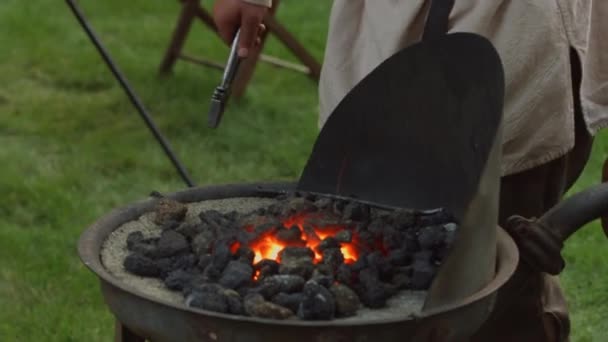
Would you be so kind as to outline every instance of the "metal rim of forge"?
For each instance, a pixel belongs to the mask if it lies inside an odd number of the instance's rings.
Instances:
[[[309,327],[329,327],[352,326],[353,322],[344,322],[340,320],[320,321],[314,321],[292,320],[286,321],[225,314],[189,307],[160,299],[140,292],[135,288],[128,286],[111,275],[102,264],[100,252],[105,241],[111,233],[125,223],[137,219],[143,214],[152,210],[158,200],[153,198],[133,203],[113,210],[100,218],[91,225],[81,234],[78,244],[78,251],[81,261],[101,280],[132,295],[158,304],[204,316],[234,321],[288,326]],[[519,252],[515,243],[512,239],[501,227],[497,226],[497,253],[496,274],[494,279],[476,293],[459,301],[429,310],[410,318],[397,317],[393,319],[384,319],[380,321],[362,321],[362,324],[384,324],[423,319],[464,307],[475,303],[495,294],[499,288],[507,282],[514,273],[519,260]],[[192,188],[164,195],[168,198],[187,203],[235,197],[267,197],[294,190],[296,184],[292,182],[248,183],[229,184]]]

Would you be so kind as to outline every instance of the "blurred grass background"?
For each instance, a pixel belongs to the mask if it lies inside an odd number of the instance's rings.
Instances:
[[[110,341],[113,335],[113,318],[102,301],[96,277],[80,263],[76,249],[79,235],[87,226],[112,208],[145,198],[151,191],[170,192],[183,189],[184,185],[63,1],[40,0],[36,1],[1,0],[0,12],[0,341]],[[260,63],[244,100],[230,105],[218,130],[206,128],[206,113],[210,96],[221,77],[221,72],[179,61],[172,76],[164,79],[158,77],[157,70],[172,33],[179,10],[178,1],[79,1],[94,29],[170,142],[198,185],[269,180],[296,179],[303,167],[317,133],[317,92],[315,84],[303,75]],[[565,252],[568,266],[561,276],[571,305],[573,324],[573,341],[602,341],[607,328],[608,294],[606,287],[608,276],[608,246],[598,224],[593,223],[568,241]],[[330,2],[283,0],[278,16],[320,61],[323,54]],[[196,22],[184,51],[224,62],[229,49],[200,24]],[[592,158],[574,192],[599,182],[601,164],[608,154],[608,137],[604,132],[596,143]],[[265,53],[296,61],[272,36],[266,46]]]

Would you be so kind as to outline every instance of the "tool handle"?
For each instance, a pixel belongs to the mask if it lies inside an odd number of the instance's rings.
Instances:
[[[240,35],[240,28],[236,34],[231,46],[229,57],[226,65],[224,71],[222,82],[220,86],[226,91],[231,85],[236,75],[237,70],[241,60],[237,54]]]

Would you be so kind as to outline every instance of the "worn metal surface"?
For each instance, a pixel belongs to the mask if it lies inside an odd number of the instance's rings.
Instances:
[[[136,289],[130,288],[107,272],[100,261],[101,246],[111,232],[123,224],[153,209],[157,199],[150,199],[115,210],[98,220],[82,234],[79,244],[79,253],[84,264],[99,277],[104,298],[113,314],[132,331],[153,341],[232,341],[263,342],[288,340],[310,342],[335,341],[459,341],[474,333],[482,322],[476,318],[491,305],[497,290],[512,276],[518,261],[517,248],[508,235],[498,227],[497,274],[488,285],[472,295],[412,319],[395,319],[372,323],[353,324],[339,321],[278,321],[214,313],[160,300],[143,294]],[[263,184],[240,184],[191,189],[166,196],[184,202],[194,202],[203,200],[247,196],[273,196],[282,191],[293,190],[295,183],[267,183]]]

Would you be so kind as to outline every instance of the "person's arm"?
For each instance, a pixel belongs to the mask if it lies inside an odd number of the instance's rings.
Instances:
[[[238,29],[241,28],[238,55],[243,58],[247,57],[249,51],[256,43],[259,39],[259,35],[264,29],[262,22],[269,9],[272,5],[272,0],[216,0],[214,7],[213,16],[221,38],[230,45]]]

